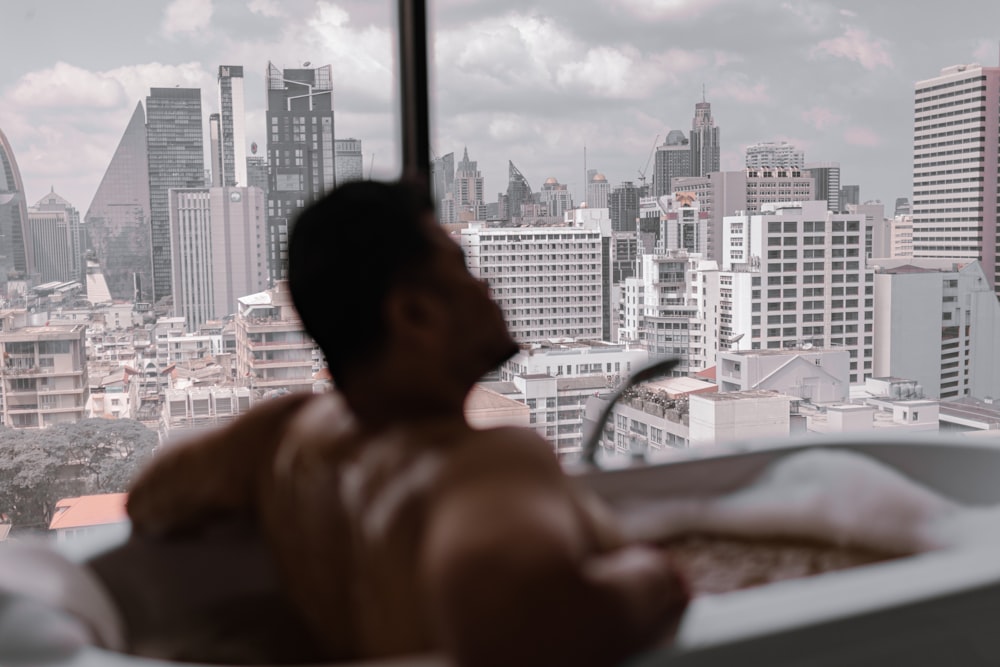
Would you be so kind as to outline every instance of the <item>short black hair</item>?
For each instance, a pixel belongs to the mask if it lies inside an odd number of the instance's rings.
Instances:
[[[346,371],[373,358],[380,350],[386,335],[382,310],[387,296],[406,274],[430,260],[433,245],[421,219],[435,210],[426,189],[409,182],[354,181],[338,187],[302,211],[294,223],[288,248],[290,290],[293,302],[308,332],[322,349],[335,382],[341,382]]]

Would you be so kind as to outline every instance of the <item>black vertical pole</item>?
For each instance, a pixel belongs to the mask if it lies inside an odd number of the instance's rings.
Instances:
[[[399,0],[398,4],[401,111],[401,133],[403,165],[403,177],[417,180],[430,188],[428,175],[430,159],[428,73],[426,7],[426,0]]]

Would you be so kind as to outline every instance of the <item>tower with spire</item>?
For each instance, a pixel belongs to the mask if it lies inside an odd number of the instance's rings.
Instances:
[[[711,111],[711,104],[706,101],[704,84],[702,101],[696,103],[690,138],[691,159],[693,176],[706,176],[709,172],[720,171],[720,128],[716,126]]]

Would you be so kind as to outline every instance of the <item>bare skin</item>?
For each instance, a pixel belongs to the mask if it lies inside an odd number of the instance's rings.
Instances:
[[[289,403],[273,447],[256,446],[252,465],[240,464],[240,474],[215,476],[210,489],[193,489],[181,469],[199,467],[198,458],[218,459],[226,446],[237,457],[238,447],[218,443],[211,457],[194,449],[166,456],[138,482],[128,509],[137,531],[169,532],[197,518],[191,503],[206,513],[217,503],[231,509],[241,504],[258,516],[292,598],[334,659],[358,659],[442,650],[460,665],[612,665],[671,633],[688,601],[687,589],[660,551],[627,543],[562,472],[549,444],[532,431],[513,428],[474,431],[464,420],[463,401],[478,377],[511,353],[513,343],[487,288],[468,273],[461,252],[428,215],[424,223],[439,252],[424,282],[395,288],[384,306],[388,338],[380,357],[342,379],[343,402],[334,396],[315,397],[302,404]],[[168,499],[179,491],[197,499],[176,509]]]

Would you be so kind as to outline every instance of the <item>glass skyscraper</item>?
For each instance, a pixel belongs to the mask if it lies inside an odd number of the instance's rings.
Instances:
[[[0,282],[4,282],[10,277],[17,276],[27,278],[34,272],[34,265],[31,244],[25,242],[29,237],[27,229],[27,209],[22,180],[12,149],[4,133],[0,129]]]

